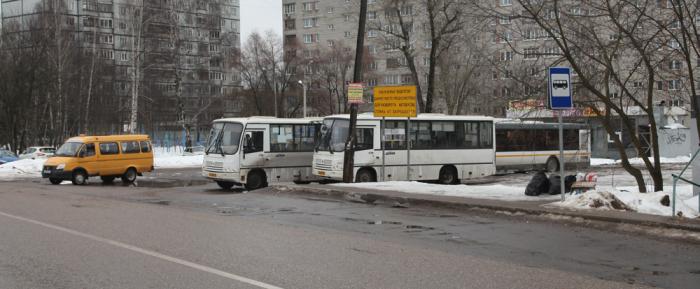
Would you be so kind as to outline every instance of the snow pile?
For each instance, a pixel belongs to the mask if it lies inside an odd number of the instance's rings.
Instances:
[[[557,195],[544,195],[537,197],[526,196],[524,193],[524,186],[488,185],[446,185],[422,183],[420,182],[392,181],[390,182],[368,183],[340,184],[333,184],[333,186],[367,189],[390,191],[396,191],[405,193],[435,195],[497,200],[508,201],[546,201],[559,199],[561,197]]]
[[[667,188],[666,192],[640,193],[632,187],[629,188],[592,190],[579,195],[567,196],[567,201],[551,203],[550,205],[569,208],[581,209],[622,210],[627,210],[645,214],[668,216],[672,214],[672,205],[664,206],[661,201],[666,195],[672,198],[672,188]],[[683,216],[693,218],[700,216],[698,208],[698,197],[692,195],[692,186],[678,186],[676,208],[677,213],[681,211]]]
[[[184,152],[182,149],[176,148],[171,148],[156,147],[154,150],[154,167],[162,169],[167,168],[185,168],[202,167],[204,155],[197,153],[196,154]]]
[[[661,157],[659,161],[663,164],[676,164],[680,163],[681,164],[688,163],[690,160],[690,156],[678,156],[676,157],[671,157],[669,158],[665,157]],[[619,160],[608,159],[600,158],[591,158],[591,166],[595,166],[610,165],[619,164],[622,162]],[[635,165],[644,165],[643,158],[631,158],[629,160],[630,164]],[[653,162],[653,157],[649,160]]]
[[[11,180],[25,178],[37,177],[41,177],[41,172],[44,163],[46,159],[24,159],[0,165],[0,180]]]

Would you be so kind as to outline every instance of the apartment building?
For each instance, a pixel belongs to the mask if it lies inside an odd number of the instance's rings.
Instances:
[[[470,18],[460,20],[464,27],[459,32],[459,36],[437,65],[434,111],[505,116],[507,109],[513,101],[525,101],[529,103],[546,102],[546,68],[554,64],[567,65],[562,59],[562,52],[550,36],[533,21],[517,16],[523,13],[523,7],[513,0],[463,1],[463,5],[473,5],[464,16]],[[368,5],[366,42],[365,49],[370,58],[365,69],[365,81],[366,86],[411,84],[419,82],[425,95],[427,84],[426,76],[430,62],[429,54],[432,43],[428,29],[424,1],[412,0],[400,1],[370,0]],[[310,78],[324,69],[314,68],[323,52],[338,46],[350,47],[349,53],[354,53],[359,10],[359,0],[283,0],[284,36],[285,47],[303,60],[297,73],[299,78]],[[658,76],[654,84],[654,99],[670,107],[686,109],[690,106],[687,76],[683,75],[685,64],[674,52],[680,45],[670,37],[659,37],[656,45],[664,59],[658,61]],[[411,38],[408,44],[414,53],[413,59],[419,78],[414,79],[401,47],[405,42],[390,34],[402,30],[396,21],[397,13],[403,17],[404,26]],[[593,11],[578,1],[561,2],[560,13],[566,17],[584,17]],[[662,23],[668,18],[672,1],[645,2]],[[634,69],[640,57],[623,50],[614,60],[624,69]],[[624,88],[636,94],[646,93],[647,84],[642,74],[636,79],[629,79]],[[607,41],[614,41],[619,35],[601,28],[600,35]],[[624,93],[623,87],[611,87],[613,99]],[[576,92],[578,96],[593,98],[583,89]],[[668,31],[674,32],[673,22],[669,22]],[[462,109],[452,110],[457,102]],[[545,0],[531,3],[546,3]]]
[[[86,60],[95,55],[113,72],[100,77],[108,77],[114,95],[118,100],[114,109],[120,112],[119,122],[124,129],[128,127],[132,96],[138,92],[138,130],[171,134],[182,130],[185,126],[195,128],[207,125],[212,118],[237,114],[240,109],[239,101],[235,98],[236,92],[240,87],[240,78],[235,59],[240,46],[240,9],[239,0],[216,0],[212,1],[176,0],[151,1],[135,0],[2,0],[2,22],[5,27],[11,23],[19,26],[20,33],[28,31],[34,21],[47,14],[58,14],[58,24],[63,32],[74,41],[70,48],[77,48]]]

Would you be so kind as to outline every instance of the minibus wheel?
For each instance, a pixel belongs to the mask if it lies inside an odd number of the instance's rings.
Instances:
[[[54,178],[49,178],[50,183],[54,185],[58,185],[61,184],[63,180],[62,179]]]
[[[134,183],[137,177],[137,173],[135,169],[133,168],[129,168],[124,174],[121,178],[123,183]]]
[[[87,181],[88,177],[86,172],[83,170],[76,170],[73,174],[72,179],[72,183],[75,185],[85,185]]]

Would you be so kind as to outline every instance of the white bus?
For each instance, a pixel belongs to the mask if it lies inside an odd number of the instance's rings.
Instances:
[[[370,114],[358,114],[357,127],[357,146],[354,158],[354,182],[421,180],[437,180],[441,183],[448,184],[457,183],[461,180],[487,176],[495,173],[495,155],[493,118],[476,116],[448,116],[440,114],[421,114],[416,118],[410,118],[410,131],[406,134],[407,118],[386,118],[384,130],[384,153],[382,153],[381,132],[381,119]],[[349,129],[349,115],[335,115],[324,118],[320,136],[313,159],[313,174],[327,179],[342,180],[343,170],[344,147]],[[410,178],[407,174],[407,161],[410,153]],[[410,142],[410,150],[407,149],[407,135]]]
[[[544,169],[551,172],[559,171],[559,144],[558,123],[547,123],[528,121],[523,122],[515,120],[498,120],[496,124],[496,166],[499,171],[526,170]],[[566,167],[577,168],[587,168],[590,164],[590,131],[586,125],[582,124],[564,123],[564,155]]]
[[[285,119],[269,117],[251,117],[249,118],[230,118],[215,120],[206,146],[202,172],[204,177],[214,180],[222,189],[229,189],[235,185],[242,185],[251,190],[264,187],[273,182],[290,182],[304,183],[316,179],[311,173],[311,168],[315,139],[321,123],[321,118],[291,119]]]

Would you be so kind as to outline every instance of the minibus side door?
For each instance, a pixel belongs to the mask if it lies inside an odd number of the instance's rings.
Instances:
[[[96,175],[100,173],[100,169],[97,163],[97,157],[96,152],[95,143],[85,143],[82,147],[79,153],[79,166],[83,168],[87,171],[89,175]]]

